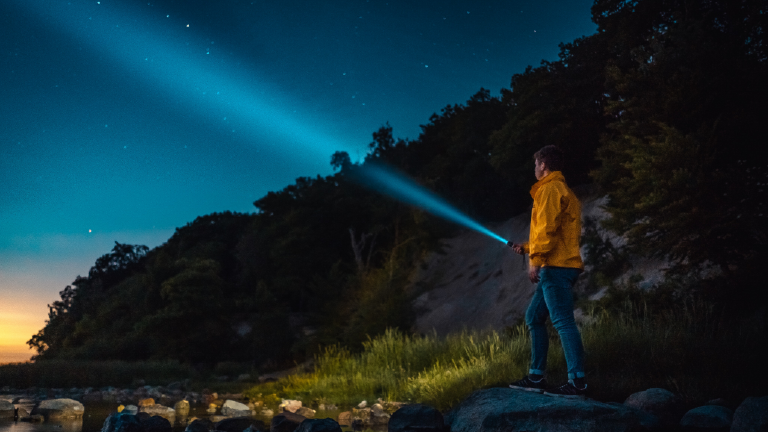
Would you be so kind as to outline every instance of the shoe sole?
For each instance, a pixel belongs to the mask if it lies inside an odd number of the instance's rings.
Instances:
[[[521,387],[517,386],[509,385],[509,388],[522,390],[531,392],[540,393],[540,394],[545,392],[545,390],[544,389],[540,389],[527,387]]]

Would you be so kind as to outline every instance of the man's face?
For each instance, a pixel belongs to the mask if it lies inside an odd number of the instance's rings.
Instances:
[[[544,162],[539,160],[540,159],[535,159],[535,175],[537,180],[540,180],[545,177],[546,166],[545,166]]]

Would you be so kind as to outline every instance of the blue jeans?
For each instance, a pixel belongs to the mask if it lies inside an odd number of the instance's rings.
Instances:
[[[572,288],[578,277],[580,270],[574,268],[554,267],[542,267],[540,271],[540,280],[526,313],[525,320],[531,336],[532,345],[531,366],[529,373],[543,375],[546,368],[549,340],[545,324],[547,318],[551,317],[552,323],[559,334],[568,367],[568,379],[581,378],[585,376],[583,364],[584,352],[581,337],[574,321]]]

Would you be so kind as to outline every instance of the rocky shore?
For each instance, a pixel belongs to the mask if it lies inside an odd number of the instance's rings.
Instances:
[[[0,420],[51,421],[82,418],[86,403],[111,402],[121,404],[104,422],[102,432],[170,432],[174,426],[185,427],[186,432],[267,432],[341,432],[341,426],[350,426],[354,432],[368,429],[409,432],[591,431],[723,431],[740,432],[768,430],[768,396],[748,398],[734,407],[721,398],[686,411],[679,397],[665,389],[652,388],[629,396],[624,403],[605,403],[586,398],[560,398],[538,393],[504,388],[479,389],[445,414],[425,405],[380,400],[369,405],[367,401],[360,402],[358,406],[343,412],[333,405],[317,405],[311,408],[296,400],[282,400],[276,410],[265,407],[262,401],[248,401],[239,394],[218,395],[212,392],[194,392],[183,390],[184,383],[174,383],[164,387],[143,386],[132,390],[112,388],[98,389],[28,389],[15,391],[5,387],[0,395]],[[190,404],[204,404],[208,416],[190,417]],[[328,418],[314,419],[319,410]]]

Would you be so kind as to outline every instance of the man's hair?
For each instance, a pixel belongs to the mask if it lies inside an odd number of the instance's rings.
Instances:
[[[549,171],[562,171],[564,164],[564,156],[562,150],[558,147],[554,145],[547,145],[534,154],[534,160],[538,160],[544,163]]]

